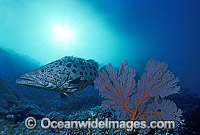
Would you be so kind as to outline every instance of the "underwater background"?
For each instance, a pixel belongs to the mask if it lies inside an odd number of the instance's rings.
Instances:
[[[43,129],[29,130],[22,124],[26,117],[31,116],[40,119],[46,116],[61,120],[61,116],[72,120],[81,119],[87,119],[92,113],[94,117],[98,115],[107,116],[116,120],[113,110],[105,110],[100,106],[103,99],[99,96],[99,92],[90,86],[75,94],[77,100],[69,99],[65,102],[62,101],[58,93],[16,85],[16,80],[21,75],[34,69],[65,56],[74,56],[97,61],[101,67],[110,63],[115,67],[119,67],[121,61],[125,59],[137,70],[136,74],[140,75],[144,72],[144,68],[147,61],[152,58],[168,63],[170,69],[180,80],[181,92],[171,98],[183,112],[183,117],[186,121],[186,125],[172,132],[179,134],[199,134],[200,121],[199,117],[200,111],[200,42],[200,0],[153,0],[149,1],[145,0],[101,0],[99,1],[86,0],[0,0],[0,115],[0,134],[48,134],[63,134],[56,130],[41,130]],[[105,133],[114,134],[116,131],[93,131],[94,134]],[[89,131],[80,131],[79,130],[62,132],[74,134],[82,132],[87,133]],[[118,132],[124,133],[122,130]],[[153,132],[148,133],[153,135]]]

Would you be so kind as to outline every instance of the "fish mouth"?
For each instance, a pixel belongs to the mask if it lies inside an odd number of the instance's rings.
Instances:
[[[35,88],[44,88],[44,86],[42,84],[38,83],[38,81],[31,76],[27,75],[23,75],[21,76],[20,77],[20,78],[16,80],[16,83],[19,85],[23,85]]]

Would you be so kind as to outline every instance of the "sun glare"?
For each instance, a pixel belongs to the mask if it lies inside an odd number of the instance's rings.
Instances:
[[[55,27],[54,25],[54,34],[56,38],[56,40],[64,42],[69,42],[73,41],[73,37],[74,33],[72,30],[65,28],[61,26],[56,25]]]

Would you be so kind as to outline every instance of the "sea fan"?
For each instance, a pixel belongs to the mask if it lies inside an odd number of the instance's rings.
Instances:
[[[109,64],[104,68],[98,71],[98,76],[95,80],[95,88],[99,90],[101,96],[106,99],[101,104],[106,107],[110,107],[116,110],[116,114],[119,119],[127,119],[135,121],[136,120],[146,120],[150,121],[155,119],[156,120],[173,120],[181,122],[180,118],[182,111],[176,107],[176,104],[169,100],[162,99],[165,97],[178,92],[180,90],[180,86],[177,85],[179,79],[175,77],[171,71],[167,70],[168,66],[166,63],[157,61],[151,58],[146,65],[145,72],[138,81],[136,86],[136,82],[134,78],[136,75],[134,68],[129,66],[126,60],[120,64],[119,70],[117,71],[113,69],[111,64]]]

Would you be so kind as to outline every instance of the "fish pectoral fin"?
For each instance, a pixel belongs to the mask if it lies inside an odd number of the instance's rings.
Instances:
[[[70,93],[67,93],[67,95],[74,99],[76,98],[74,94]]]
[[[81,77],[79,77],[73,80],[71,80],[67,83],[69,83],[68,89],[77,89],[79,86],[80,85],[86,80],[81,80]]]
[[[73,95],[75,94],[70,93],[62,92],[64,93],[60,93],[60,97],[63,99],[66,99],[67,95],[68,96],[74,99],[77,98]]]
[[[68,89],[74,89],[78,88],[79,84],[70,84],[68,87]]]
[[[79,77],[75,79],[69,81],[68,83],[73,84],[79,84],[81,80],[81,77]]]
[[[90,85],[94,87],[94,83],[90,83]]]
[[[60,97],[63,99],[65,99],[67,96],[67,94],[65,93],[60,93]]]

